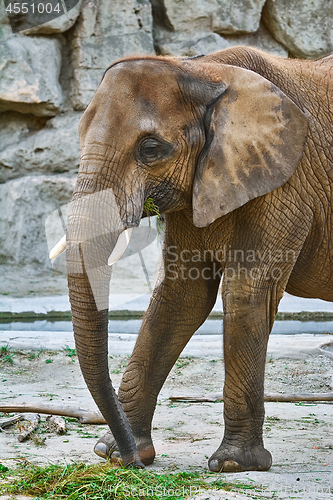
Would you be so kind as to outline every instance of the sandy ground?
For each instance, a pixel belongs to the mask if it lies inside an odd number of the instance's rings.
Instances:
[[[240,486],[234,486],[232,493],[206,493],[195,498],[249,498],[249,492],[259,498],[333,498],[333,439],[332,426],[333,404],[322,404],[266,403],[266,419],[264,427],[265,446],[273,453],[273,465],[269,472],[252,472],[222,475],[226,480]],[[161,392],[153,423],[153,437],[157,453],[156,461],[148,469],[161,471],[196,470],[207,472],[207,459],[218,446],[223,435],[223,403],[173,403],[168,399],[170,395],[199,395],[205,392],[220,392],[223,384],[223,361],[211,358],[181,358],[171,372]],[[85,386],[76,358],[68,356],[64,351],[45,351],[40,353],[16,352],[12,364],[2,356],[0,363],[1,399],[4,403],[17,402],[60,402],[87,408],[94,408],[94,404]],[[106,426],[82,425],[74,421],[67,422],[68,432],[60,437],[48,429],[45,415],[42,420],[37,443],[31,440],[21,443],[17,439],[19,428],[13,428],[6,434],[0,433],[0,463],[12,467],[18,460],[23,458],[34,464],[69,463],[73,461],[82,461],[86,463],[96,463],[103,461],[93,453],[93,444],[105,432]],[[327,392],[332,390],[333,360],[323,355],[317,355],[302,359],[276,359],[266,362],[266,392]],[[115,386],[119,385],[123,370],[128,360],[127,356],[115,356],[110,362],[111,375]],[[256,491],[242,489],[242,484],[250,484],[257,487]]]

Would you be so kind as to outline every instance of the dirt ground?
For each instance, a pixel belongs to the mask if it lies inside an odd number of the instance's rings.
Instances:
[[[258,498],[333,498],[333,439],[332,426],[333,404],[266,403],[266,418],[264,428],[265,445],[273,454],[273,465],[269,472],[251,472],[223,475],[226,480],[234,484],[233,492],[227,494],[212,492],[195,498],[248,498],[250,494],[241,487],[247,484],[255,485],[258,489],[249,491]],[[157,453],[155,463],[147,469],[161,471],[196,470],[207,472],[207,459],[218,446],[223,435],[223,403],[173,403],[168,399],[170,395],[200,395],[205,392],[220,392],[223,385],[223,362],[218,359],[180,358],[170,374],[160,394],[153,424],[153,437]],[[3,355],[0,362],[1,399],[4,403],[29,402],[37,404],[41,402],[64,403],[85,408],[94,408],[94,404],[89,394],[79,369],[77,358],[64,351],[57,352],[45,351],[41,352],[8,353],[10,360]],[[46,421],[46,415],[42,415],[42,423],[36,439],[20,443],[17,439],[19,428],[13,428],[7,433],[0,433],[0,463],[11,467],[23,458],[34,464],[64,464],[74,462],[96,463],[102,460],[93,453],[94,442],[107,430],[103,425],[83,425],[67,418],[67,434],[60,436],[49,430]],[[332,390],[333,360],[323,355],[316,355],[304,360],[276,359],[266,362],[266,392],[328,392]],[[128,357],[117,356],[110,360],[110,370],[114,385],[118,386]]]

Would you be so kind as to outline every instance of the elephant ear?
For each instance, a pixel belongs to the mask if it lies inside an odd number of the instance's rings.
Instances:
[[[225,88],[220,97],[207,107],[205,120],[206,134],[206,141],[197,164],[193,188],[193,222],[198,227],[205,227],[218,218],[242,206],[250,200],[266,194],[283,185],[291,176],[297,168],[304,150],[308,124],[307,119],[300,109],[278,88],[266,79],[251,71],[232,66],[204,64],[201,71],[210,77],[215,86],[219,81]]]

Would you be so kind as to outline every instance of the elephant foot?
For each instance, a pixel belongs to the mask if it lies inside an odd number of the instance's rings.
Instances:
[[[121,461],[121,457],[118,448],[117,444],[111,432],[109,431],[98,440],[94,448],[94,452],[99,456],[104,459],[108,459],[112,462],[117,462]],[[145,465],[150,465],[154,461],[155,455],[155,450],[151,439],[139,438],[135,440],[136,442],[140,460]]]
[[[209,469],[214,472],[231,472],[256,471],[266,471],[271,467],[272,461],[272,457],[269,451],[267,450],[261,445],[249,447],[238,447],[229,445],[221,445],[208,461]]]

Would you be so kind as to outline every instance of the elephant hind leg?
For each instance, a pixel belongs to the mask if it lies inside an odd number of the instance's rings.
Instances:
[[[216,451],[210,458],[208,463],[209,469],[213,472],[239,472],[255,470],[258,471],[266,471],[272,466],[272,457],[269,451],[265,449],[263,445],[247,446],[240,447],[232,446],[227,446],[222,443],[220,447]]]
[[[223,332],[225,368],[224,403],[224,413],[225,427],[224,436],[221,444],[209,460],[209,469],[215,472],[233,472],[251,470],[265,471],[269,469],[272,463],[271,454],[264,447],[262,432],[265,414],[264,405],[264,377],[267,347],[268,340],[283,288],[278,281],[273,282],[263,281],[256,283],[246,278],[245,273],[236,280],[229,280],[225,278],[222,291],[224,311]]]

